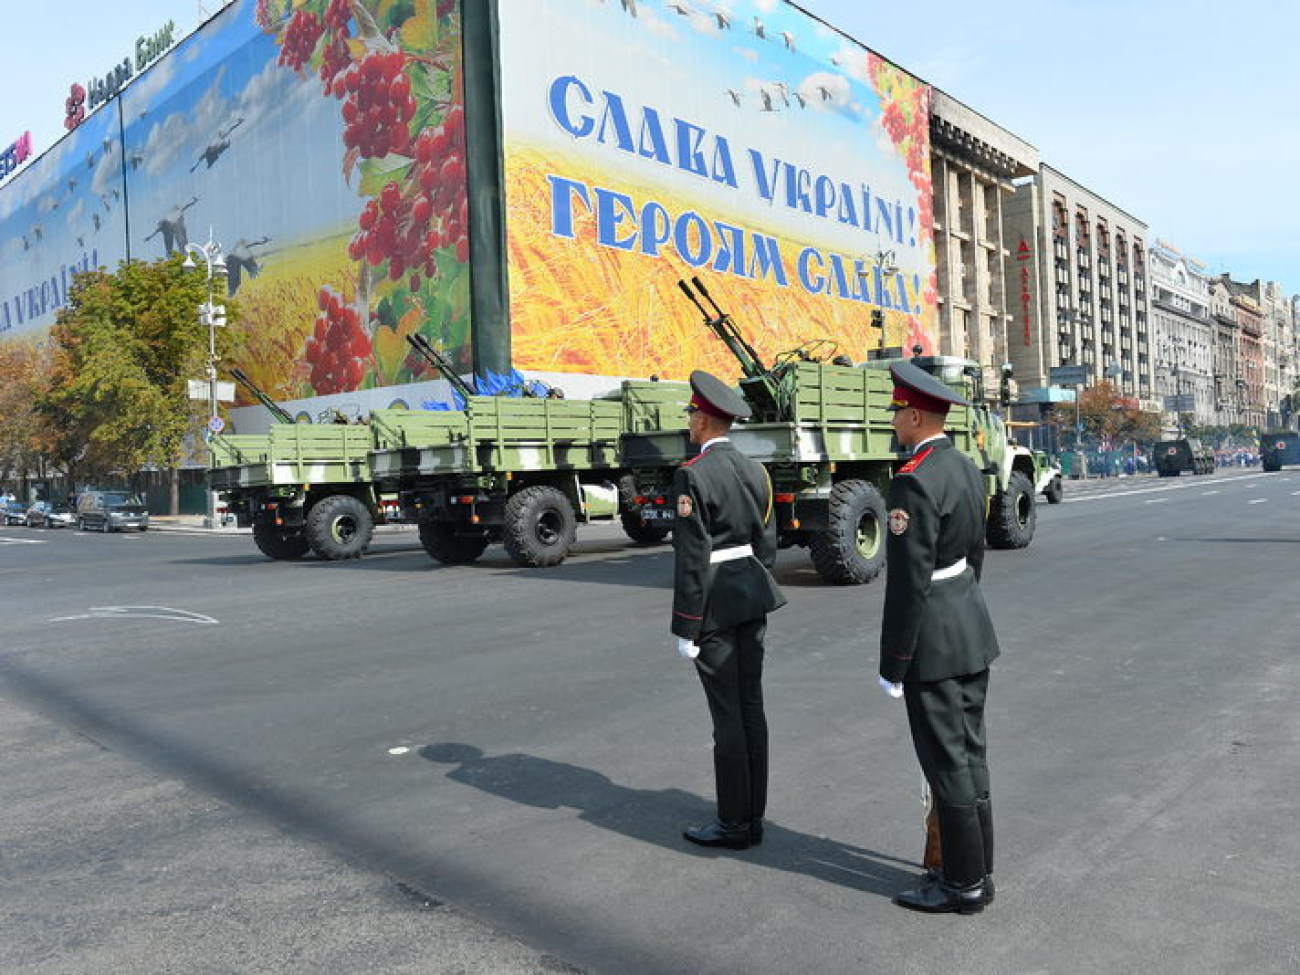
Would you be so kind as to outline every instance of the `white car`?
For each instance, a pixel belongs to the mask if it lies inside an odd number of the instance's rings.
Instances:
[[[29,508],[26,514],[26,526],[33,527],[55,528],[62,527],[72,527],[75,523],[75,516],[69,504],[65,502],[38,501]]]

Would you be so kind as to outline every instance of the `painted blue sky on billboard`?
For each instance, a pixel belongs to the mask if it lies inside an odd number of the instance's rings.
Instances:
[[[0,326],[6,335],[50,326],[56,307],[65,300],[67,272],[87,266],[112,266],[129,255],[133,258],[156,259],[212,235],[230,249],[259,240],[264,249],[349,231],[362,202],[340,175],[342,123],[313,80],[277,66],[278,46],[252,21],[252,0],[236,3],[146,71],[8,184],[0,195]],[[289,168],[268,161],[291,159]]]

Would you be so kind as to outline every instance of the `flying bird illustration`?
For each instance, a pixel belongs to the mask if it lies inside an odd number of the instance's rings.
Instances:
[[[86,164],[88,169],[93,169],[94,165],[94,157],[92,151],[87,151],[86,158]]]
[[[767,112],[771,112],[776,110],[773,105],[770,93],[765,89],[760,89],[759,93],[763,103],[761,111]]]
[[[637,11],[636,0],[621,0],[621,4],[624,11],[635,17],[637,16]]]
[[[92,221],[94,226],[94,230],[97,232],[101,229],[101,216],[97,213],[92,213]]]
[[[133,171],[138,170],[144,161],[144,156],[142,152],[138,151],[132,153],[128,159],[128,163]]]
[[[757,37],[761,39],[766,39],[766,30],[765,26],[759,17],[754,16],[754,32]]]
[[[200,163],[205,162],[210,170],[217,160],[230,146],[229,136],[245,119],[241,117],[226,129],[218,131],[216,139],[205,148],[196,161],[191,167],[190,172],[194,172]]]
[[[780,34],[787,49],[791,51],[796,51],[794,34],[788,31],[781,31]]]
[[[74,192],[78,184],[77,178],[73,177],[69,177],[67,180],[67,184],[69,193]]]
[[[740,106],[742,93],[733,89],[727,89],[727,93],[732,100],[734,105],[738,107]]]
[[[242,237],[225,257],[228,276],[229,294],[233,296],[238,290],[242,282],[242,277],[245,273],[251,278],[256,277],[262,268],[251,248],[264,245],[272,240],[268,235],[251,242]]]
[[[728,14],[724,11],[715,9],[713,15],[720,30],[725,30],[731,28],[731,20]]]
[[[145,242],[162,233],[166,256],[184,251],[189,241],[184,220],[184,212],[200,201],[198,197],[192,197],[188,203],[175,205],[157,224],[154,230],[144,238]]]

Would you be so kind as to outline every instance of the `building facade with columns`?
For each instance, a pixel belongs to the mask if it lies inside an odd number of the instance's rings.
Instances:
[[[1149,247],[1152,340],[1155,353],[1155,393],[1162,406],[1163,425],[1168,432],[1179,431],[1185,418],[1198,425],[1216,424],[1217,398],[1215,379],[1216,329],[1210,306],[1210,281],[1202,264],[1185,256],[1168,243],[1157,241]]]
[[[1014,180],[1033,174],[1040,164],[1037,149],[943,92],[935,88],[930,126],[939,314],[938,346],[942,354],[961,356],[979,363],[991,381],[1008,357],[1008,336],[1015,309],[1006,285],[1011,257],[1004,208],[1015,192]],[[988,389],[997,390],[996,380],[985,383]]]
[[[1049,402],[1073,399],[1073,394],[1051,385],[1051,369],[1069,365],[1082,367],[1089,385],[1109,378],[1121,393],[1148,410],[1160,409],[1155,382],[1155,347],[1151,324],[1147,224],[1045,164],[1033,177],[1020,181],[1005,209],[1005,224],[1014,259],[1008,263],[1007,291],[1015,295],[1015,324],[1008,357],[1015,368],[1022,402]]]

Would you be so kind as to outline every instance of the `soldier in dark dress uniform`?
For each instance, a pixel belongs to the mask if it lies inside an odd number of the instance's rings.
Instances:
[[[898,894],[894,902],[911,909],[930,912],[978,913],[992,898],[992,821],[983,714],[991,663],[999,654],[997,638],[979,586],[984,548],[986,498],[983,477],[971,459],[958,451],[942,432],[950,405],[965,404],[950,388],[911,362],[894,364],[893,426],[900,443],[913,453],[891,482],[889,493],[888,569],[880,651],[880,682],[891,696],[905,696],[913,744],[936,805],[943,867],[926,874],[919,888]]]
[[[772,486],[763,466],[739,452],[726,437],[735,419],[750,416],[750,408],[740,396],[711,374],[696,370],[690,377],[693,394],[688,408],[690,440],[702,450],[675,473],[673,492],[677,506],[672,539],[676,558],[671,632],[677,637],[679,654],[693,659],[705,691],[713,723],[717,820],[685,831],[685,839],[703,846],[745,849],[761,842],[768,779],[768,735],[761,684],[767,614],[786,602],[769,571],[776,557]]]

